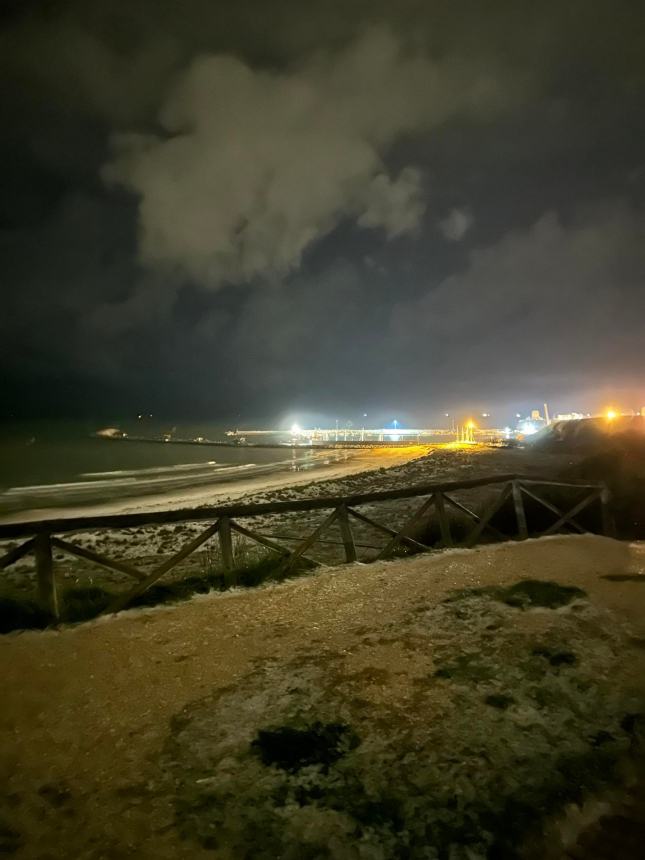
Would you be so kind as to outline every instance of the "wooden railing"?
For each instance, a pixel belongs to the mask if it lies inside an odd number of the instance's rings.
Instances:
[[[436,549],[420,539],[423,527],[435,519],[439,530],[441,547],[475,546],[487,531],[496,540],[520,539],[554,534],[564,530],[583,533],[587,531],[575,518],[596,502],[600,508],[602,534],[613,535],[609,493],[605,485],[554,482],[510,474],[469,480],[428,484],[393,490],[358,494],[342,497],[322,497],[280,502],[238,504],[157,512],[56,519],[0,525],[0,539],[29,538],[0,558],[0,569],[4,569],[30,553],[34,553],[40,603],[57,619],[59,614],[53,555],[55,549],[126,575],[136,581],[132,588],[116,597],[105,612],[115,612],[124,608],[214,536],[218,536],[223,569],[230,570],[234,567],[233,532],[280,555],[282,571],[287,574],[301,564],[318,565],[307,553],[332,525],[338,524],[346,563],[356,562],[358,555],[351,521],[371,527],[387,537],[386,544],[365,562],[390,558],[404,547],[416,552]],[[209,522],[206,529],[151,571],[145,572],[128,562],[110,558],[64,539],[58,535],[100,529],[113,529],[182,523]],[[261,516],[321,510],[332,511],[293,548],[287,548],[275,539],[240,524],[237,520]],[[422,503],[400,528],[394,529],[357,510],[357,506],[424,497]],[[498,494],[479,515],[449,494],[488,486],[500,489]],[[551,513],[554,522],[538,531],[529,527],[524,499],[529,499]],[[514,510],[513,534],[504,533],[490,523],[510,499]],[[459,511],[473,526],[459,542],[454,539],[448,508]],[[563,495],[576,492],[576,502],[564,510],[539,493],[549,488]]]

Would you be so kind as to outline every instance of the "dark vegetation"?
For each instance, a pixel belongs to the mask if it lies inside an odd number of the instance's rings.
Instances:
[[[554,649],[549,647],[537,647],[532,652],[533,656],[541,657],[548,661],[549,665],[553,667],[568,666],[574,666],[577,662],[577,658],[571,651]]]
[[[602,418],[557,423],[537,436],[533,445],[538,451],[570,453],[580,458],[579,462],[564,470],[559,477],[563,480],[605,482],[612,494],[612,506],[616,524],[617,536],[624,539],[645,539],[645,418],[641,416],[622,416],[610,422]]]
[[[523,504],[528,528],[529,536],[538,536],[556,523],[559,517],[542,504],[523,494]],[[565,513],[570,510],[589,495],[589,489],[564,488],[541,486],[535,489],[543,499]],[[518,533],[517,519],[513,501],[510,497],[495,514],[490,521],[490,526],[509,539],[515,538]],[[475,526],[474,522],[466,516],[449,509],[448,515],[452,540],[455,545],[464,544]],[[437,518],[432,516],[428,523],[409,533],[409,536],[430,547],[439,548],[443,546],[440,528]],[[593,502],[574,517],[584,530],[593,533],[603,533],[602,515],[599,502]],[[501,539],[486,529],[479,538],[477,543],[492,543]],[[591,484],[603,481],[602,477],[595,478],[569,475],[565,480],[577,482],[588,480]],[[402,555],[414,554],[415,550],[402,546],[397,554]],[[572,529],[566,524],[560,529],[560,533],[572,533]]]
[[[360,743],[358,738],[345,724],[316,722],[303,728],[288,726],[260,730],[251,747],[265,765],[278,767],[293,774],[306,766],[315,765],[327,769],[336,761]]]
[[[505,710],[512,705],[515,701],[513,697],[508,695],[498,693],[494,693],[486,696],[484,700],[485,704],[500,710]]]
[[[0,597],[0,634],[5,634],[14,630],[27,629],[44,629],[50,622],[50,617],[45,611],[41,609],[35,601],[24,599],[17,599],[9,597]]]
[[[236,587],[255,587],[265,582],[280,581],[285,578],[282,559],[273,554],[245,564],[228,571],[218,570],[207,571],[203,574],[189,576],[176,581],[154,585],[130,604],[130,608],[145,607],[173,603],[188,599],[195,594],[203,594],[215,591],[221,592]],[[60,623],[78,623],[94,618],[107,609],[116,597],[116,593],[97,586],[68,588],[60,594]],[[51,625],[51,618],[34,600],[1,597],[0,602],[0,634],[23,629],[43,629]],[[306,562],[289,572],[289,576],[297,575],[307,569]]]
[[[596,482],[602,481],[607,485],[612,495],[612,509],[616,527],[616,537],[627,540],[645,539],[645,447],[639,444],[630,449],[618,448],[591,455],[569,469],[563,477],[569,479]]]
[[[551,581],[526,579],[507,587],[499,586],[487,586],[479,588],[457,590],[443,602],[452,603],[460,601],[467,597],[486,596],[512,607],[523,609],[528,609],[537,607],[555,609],[569,604],[574,600],[583,598],[587,595],[584,590],[574,586],[567,586]]]

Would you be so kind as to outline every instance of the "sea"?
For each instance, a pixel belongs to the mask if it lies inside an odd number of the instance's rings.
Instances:
[[[279,438],[257,437],[264,442],[274,442],[276,447],[254,447],[243,445],[210,446],[208,442],[230,442],[225,426],[210,424],[175,424],[144,417],[110,422],[72,421],[37,421],[5,422],[0,425],[0,516],[38,509],[97,505],[191,489],[204,485],[233,484],[238,481],[268,475],[320,468],[339,458],[346,457],[346,452],[316,451],[306,446],[295,448],[280,445]],[[102,438],[94,434],[109,426],[128,434],[127,440]],[[187,444],[163,440],[168,436],[173,440],[188,440]],[[140,437],[155,441],[139,441]]]

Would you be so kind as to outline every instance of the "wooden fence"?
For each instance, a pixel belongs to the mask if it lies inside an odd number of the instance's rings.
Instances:
[[[72,518],[0,525],[0,539],[29,538],[0,558],[0,569],[4,569],[30,553],[35,556],[39,601],[56,619],[59,613],[53,554],[54,549],[124,574],[135,581],[132,588],[116,597],[106,612],[116,612],[124,608],[214,536],[218,536],[223,568],[228,571],[234,568],[233,533],[238,534],[276,553],[281,559],[282,573],[287,574],[301,564],[318,565],[307,553],[332,525],[338,524],[346,563],[356,562],[358,555],[351,521],[368,526],[385,536],[385,545],[365,561],[386,560],[405,547],[415,552],[436,549],[419,539],[420,531],[434,520],[438,527],[441,547],[475,546],[486,532],[496,540],[523,539],[566,531],[583,533],[587,531],[575,518],[593,504],[599,504],[601,533],[613,535],[609,493],[605,485],[564,483],[512,475],[502,476],[422,485],[394,490],[359,494],[343,497],[325,497],[279,502],[229,505],[158,512]],[[61,534],[100,529],[115,529],[181,523],[208,522],[205,530],[152,570],[146,573],[128,562],[110,558],[61,538]],[[266,515],[330,510],[330,513],[292,549],[286,547],[273,538],[243,525],[238,520]],[[401,528],[394,529],[357,510],[358,506],[414,498],[422,499],[422,503]],[[500,491],[479,515],[449,494],[489,486]],[[528,499],[550,512],[553,522],[538,531],[530,527],[524,499]],[[490,522],[511,500],[514,513],[512,534],[503,533]],[[473,525],[459,542],[453,538],[448,508],[456,510]],[[575,494],[577,501],[563,510],[539,493],[551,489],[563,496]]]

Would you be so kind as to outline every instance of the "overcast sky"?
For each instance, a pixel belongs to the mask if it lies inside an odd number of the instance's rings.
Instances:
[[[2,415],[125,415],[145,409],[173,418],[261,418],[280,414],[389,415],[431,420],[447,411],[482,409],[505,415],[549,400],[555,409],[595,408],[610,399],[624,408],[645,406],[645,10],[638,0],[535,2],[391,0],[136,0],[6,0],[0,7],[0,231]]]

